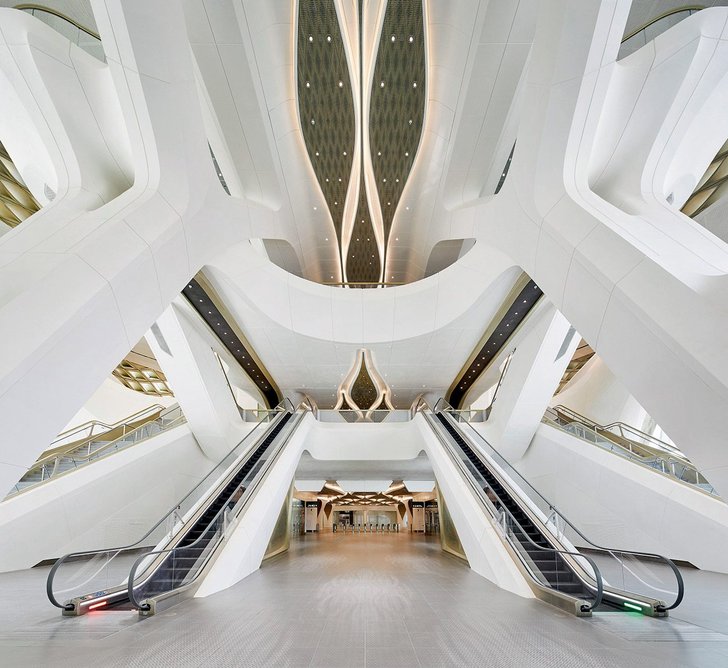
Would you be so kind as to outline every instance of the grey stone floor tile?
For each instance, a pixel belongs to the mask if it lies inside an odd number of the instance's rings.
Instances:
[[[699,668],[728,666],[728,576],[686,570],[686,602],[665,621],[639,617],[578,619],[536,600],[523,599],[496,588],[459,561],[443,555],[437,541],[424,536],[396,535],[340,537],[309,535],[293,542],[289,553],[268,564],[232,588],[206,598],[186,602],[144,621],[132,613],[109,613],[66,619],[46,601],[44,591],[47,567],[0,575],[0,588],[8,605],[0,610],[0,666],[40,668],[181,667],[187,668],[313,666],[353,667],[482,668]]]

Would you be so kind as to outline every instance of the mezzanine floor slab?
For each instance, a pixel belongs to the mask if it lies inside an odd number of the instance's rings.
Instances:
[[[64,618],[45,601],[44,588],[47,567],[0,575],[0,665],[43,667],[242,667],[324,666],[419,667],[563,668],[576,667],[685,667],[728,666],[728,577],[689,571],[685,615],[678,610],[669,620],[655,620],[631,614],[608,613],[580,620],[534,600],[525,600],[502,591],[440,551],[437,539],[409,534],[312,534],[293,541],[291,550],[229,590],[210,597],[188,602],[141,622],[133,612],[92,613],[82,618]]]

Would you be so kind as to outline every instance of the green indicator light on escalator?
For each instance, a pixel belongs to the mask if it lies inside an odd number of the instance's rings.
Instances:
[[[628,609],[634,610],[635,611],[642,612],[642,608],[639,606],[630,603],[624,602],[623,601],[623,606]]]

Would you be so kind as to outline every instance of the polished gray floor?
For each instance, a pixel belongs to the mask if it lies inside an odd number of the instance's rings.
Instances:
[[[728,577],[693,571],[687,573],[688,591],[685,606],[668,620],[655,620],[632,614],[605,613],[589,619],[576,619],[537,601],[521,599],[501,591],[440,550],[436,540],[407,534],[310,535],[295,541],[289,553],[268,564],[235,587],[217,595],[188,602],[155,617],[140,621],[130,612],[93,613],[81,618],[64,618],[44,600],[45,568],[0,575],[0,666],[98,666],[251,667],[314,666],[479,667],[680,667],[728,666]]]

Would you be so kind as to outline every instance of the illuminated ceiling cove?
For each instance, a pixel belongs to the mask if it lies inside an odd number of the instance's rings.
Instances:
[[[375,22],[373,13],[365,11],[363,0],[357,1],[357,31],[342,31],[334,0],[300,0],[298,8],[297,48],[297,85],[300,122],[309,157],[329,210],[339,245],[343,275],[349,287],[371,287],[384,281],[383,270],[392,222],[416,155],[423,129],[426,85],[424,20],[422,0],[402,0],[388,3]],[[364,49],[368,35],[379,35],[374,65],[367,70]],[[344,43],[344,34],[354,43]]]

